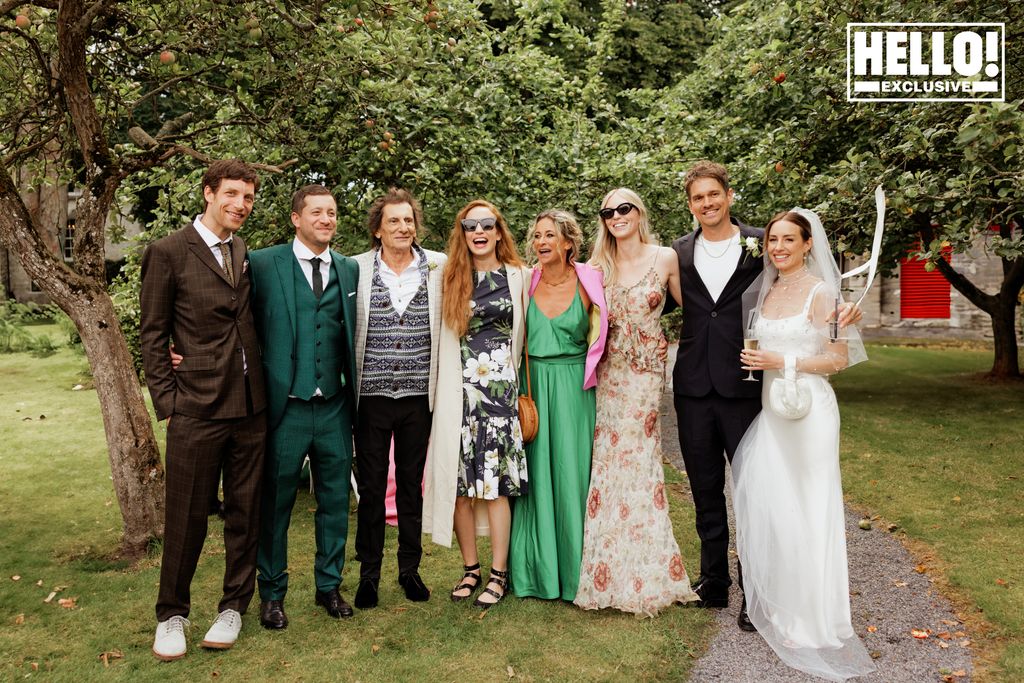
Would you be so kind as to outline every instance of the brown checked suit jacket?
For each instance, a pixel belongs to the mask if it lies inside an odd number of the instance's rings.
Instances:
[[[159,420],[177,413],[206,420],[239,418],[247,415],[243,350],[245,356],[253,409],[257,414],[265,408],[263,369],[251,310],[247,252],[242,239],[234,235],[231,242],[233,269],[237,282],[233,285],[193,225],[189,225],[151,244],[145,251],[142,262],[141,315],[141,347],[147,383]],[[172,369],[167,346],[172,342],[184,359],[176,371]]]

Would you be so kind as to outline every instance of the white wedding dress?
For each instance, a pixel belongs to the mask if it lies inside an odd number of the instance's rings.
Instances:
[[[826,679],[840,681],[875,670],[872,661],[851,625],[844,515],[839,463],[839,412],[834,394],[826,376],[847,366],[846,344],[828,342],[826,319],[834,309],[834,297],[822,281],[806,272],[786,288],[773,286],[764,301],[755,327],[760,348],[797,357],[800,378],[806,380],[813,398],[809,414],[799,420],[784,419],[770,410],[767,390],[780,371],[763,372],[762,410],[741,441],[732,464],[738,553],[743,567],[743,583],[749,617],[761,635],[786,665]]]

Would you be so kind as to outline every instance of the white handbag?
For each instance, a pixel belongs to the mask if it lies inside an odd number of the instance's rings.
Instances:
[[[810,383],[806,378],[798,378],[795,368],[795,359],[787,358],[785,368],[781,377],[774,378],[769,387],[769,408],[777,415],[785,419],[798,420],[806,416],[811,408],[812,398]]]

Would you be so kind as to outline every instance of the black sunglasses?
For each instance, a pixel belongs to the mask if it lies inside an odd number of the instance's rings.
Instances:
[[[599,210],[599,216],[604,220],[608,220],[617,214],[621,216],[625,216],[638,207],[628,202],[625,202],[613,208],[603,208]]]
[[[465,218],[461,220],[461,226],[463,231],[468,233],[475,232],[478,226],[487,232],[494,231],[496,224],[496,218],[488,217],[489,218],[473,219]]]

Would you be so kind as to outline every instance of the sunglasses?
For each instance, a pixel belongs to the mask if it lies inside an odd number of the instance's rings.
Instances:
[[[625,202],[613,208],[603,208],[599,210],[599,216],[604,220],[611,219],[614,215],[624,216],[628,214],[632,211],[637,208],[635,205]]]
[[[461,226],[463,231],[468,233],[475,232],[478,226],[486,232],[494,231],[496,224],[496,218],[488,217],[489,218],[473,219],[465,218],[461,220]]]

